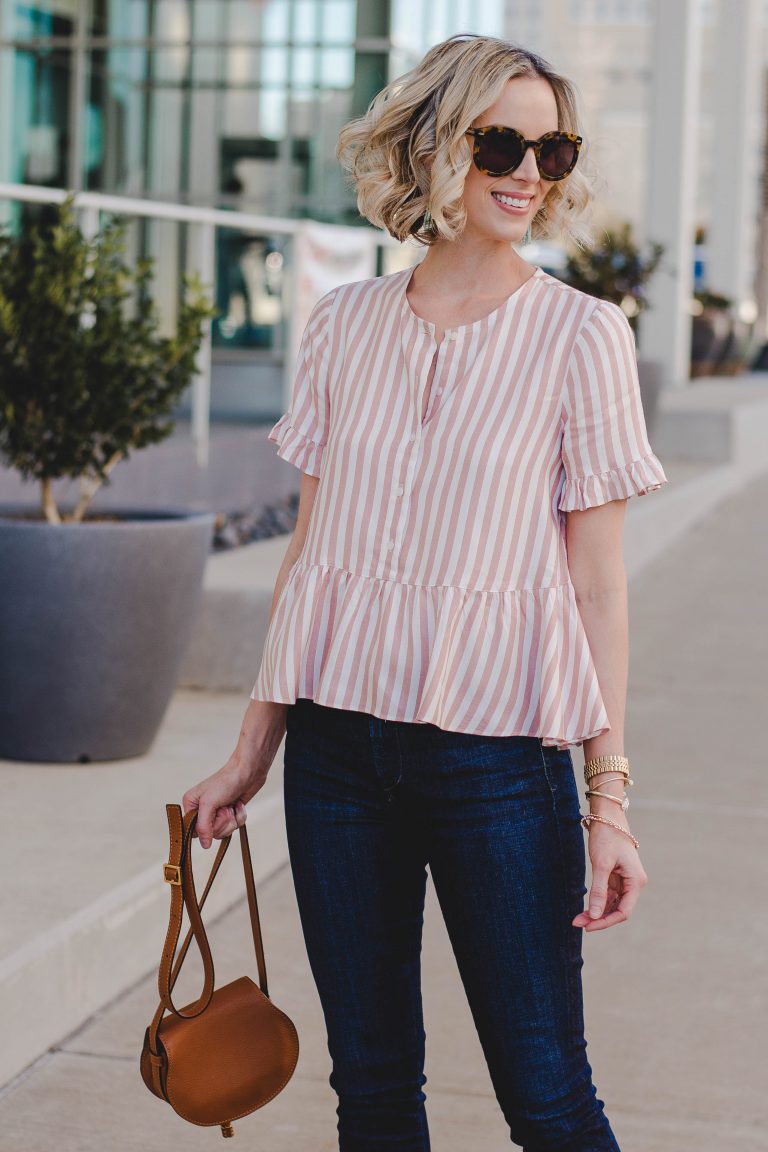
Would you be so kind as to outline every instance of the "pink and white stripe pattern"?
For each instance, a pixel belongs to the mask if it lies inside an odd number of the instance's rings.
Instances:
[[[320,479],[306,540],[274,609],[252,698],[292,703],[300,696],[331,706],[470,733],[541,736],[544,745],[564,749],[611,729],[566,563],[565,512],[656,490],[668,480],[648,441],[640,397],[633,331],[619,306],[585,295],[539,269],[497,309],[475,322],[449,329],[438,343],[434,324],[416,317],[405,293],[412,269],[336,287],[316,304],[304,333],[289,409],[268,433],[281,457]],[[422,411],[431,363],[437,359],[424,420]]]

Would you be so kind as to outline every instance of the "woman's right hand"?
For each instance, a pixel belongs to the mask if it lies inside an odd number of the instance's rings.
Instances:
[[[287,705],[276,702],[251,700],[246,711],[236,749],[221,769],[186,791],[181,802],[185,814],[194,809],[198,811],[195,833],[202,847],[207,849],[214,839],[224,839],[245,822],[245,805],[263,786],[286,730]]]

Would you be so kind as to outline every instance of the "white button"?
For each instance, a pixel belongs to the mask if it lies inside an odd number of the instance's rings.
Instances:
[[[444,388],[440,387],[436,389],[437,394],[441,394]]]
[[[447,339],[451,341],[455,341],[457,338],[457,334],[454,332],[451,332],[447,333]]]
[[[387,544],[387,548],[390,552],[394,547],[394,542],[395,541],[389,540]]]
[[[416,440],[416,435],[412,433],[413,434],[410,434],[409,439],[412,443],[413,442]]]
[[[403,495],[405,489],[401,486],[396,489],[396,494],[399,496]]]

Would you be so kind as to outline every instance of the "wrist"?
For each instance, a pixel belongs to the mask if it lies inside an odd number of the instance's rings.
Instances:
[[[629,822],[625,810],[614,800],[604,797],[589,796],[589,811],[601,816],[606,817],[619,823],[624,827],[629,827]],[[616,795],[621,795],[621,793],[616,793]]]
[[[623,827],[628,828],[628,821],[626,816],[627,796],[625,778],[614,773],[606,772],[598,774],[591,778],[588,784],[588,791],[589,811],[616,821]]]

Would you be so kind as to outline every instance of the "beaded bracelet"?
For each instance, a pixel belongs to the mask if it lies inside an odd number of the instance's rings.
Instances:
[[[596,820],[610,825],[622,832],[632,840],[636,848],[639,849],[639,843],[635,837],[626,829],[621,825],[607,818],[594,813],[589,813],[582,816],[580,821],[583,826],[589,830],[589,821]]]

